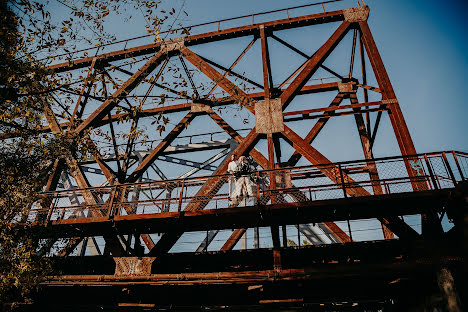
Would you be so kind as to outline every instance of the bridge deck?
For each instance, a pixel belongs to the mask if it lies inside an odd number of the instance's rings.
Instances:
[[[229,181],[234,179],[229,175],[212,176],[129,184],[94,188],[59,191],[43,194],[44,198],[41,205],[37,204],[31,211],[29,219],[33,219],[36,226],[44,226],[65,237],[80,235],[102,235],[112,229],[118,229],[120,233],[134,233],[136,229],[149,233],[159,233],[174,230],[190,231],[224,229],[282,224],[291,224],[399,216],[423,213],[441,205],[449,190],[468,175],[468,155],[460,152],[442,152],[404,157],[400,156],[376,159],[372,162],[363,160],[315,166],[309,166],[252,172],[251,177],[255,181],[253,198],[229,199]],[[200,189],[207,183],[217,185],[212,193],[199,195]],[[409,176],[406,168],[408,164],[417,172],[418,176]],[[86,197],[93,197],[95,204],[85,204]],[[269,188],[269,182],[274,177],[276,189]],[[331,180],[330,173],[337,177]]]

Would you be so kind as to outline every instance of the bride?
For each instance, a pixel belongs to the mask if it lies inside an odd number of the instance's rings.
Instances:
[[[241,156],[235,164],[231,166],[233,161],[229,164],[229,168],[230,173],[234,174],[235,179],[235,183],[234,190],[230,194],[230,198],[231,206],[236,206],[244,200],[244,205],[246,204],[246,200],[251,200],[254,196],[253,190],[254,184],[250,177],[251,170],[249,162],[245,156]],[[230,185],[230,191],[232,186]]]

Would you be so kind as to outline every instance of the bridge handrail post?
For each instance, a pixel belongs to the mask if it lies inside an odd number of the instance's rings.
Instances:
[[[431,178],[433,187],[433,189],[439,189],[438,185],[435,179],[434,173],[432,169],[431,164],[428,158],[426,153],[424,154],[423,154],[426,164],[428,168],[429,174]]]
[[[181,212],[182,202],[183,194],[185,179],[183,179],[181,183],[181,188],[179,196],[178,210],[179,216]]]
[[[455,151],[452,150],[451,152],[453,157],[458,170],[461,178],[463,182],[465,179],[465,178],[463,174],[462,170],[457,157]]]
[[[390,194],[390,188],[388,184],[384,179],[383,182],[384,186],[385,194]]]
[[[259,204],[260,202],[260,183],[263,183],[260,180],[260,174],[258,170],[256,173],[257,178],[256,176],[256,204]]]
[[[449,174],[451,178],[454,185],[455,187],[457,184],[457,182],[454,175],[450,165],[446,156],[446,153],[444,152],[442,152],[442,155],[444,163]]]
[[[111,194],[109,199],[108,210],[107,217],[110,218],[114,215],[114,200],[118,192],[117,191],[117,186],[114,186],[112,189]]]
[[[341,186],[344,194],[344,198],[347,198],[346,188],[345,186],[344,177],[343,173],[342,166],[341,164],[338,164],[338,168],[340,176],[341,182]]]
[[[47,216],[45,220],[45,224],[47,224],[49,223],[52,216],[53,211],[55,207],[56,199],[58,195],[57,193],[54,198],[52,198],[48,212]]]

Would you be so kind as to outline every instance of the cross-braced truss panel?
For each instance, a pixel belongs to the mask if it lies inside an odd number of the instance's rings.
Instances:
[[[64,190],[61,195],[41,203],[45,211],[54,199],[47,221],[60,222],[69,219],[189,212],[257,205],[286,205],[342,198],[388,194],[382,179],[407,179],[399,185],[401,191],[426,190],[431,184],[420,178],[418,158],[405,158],[394,166],[393,178],[374,157],[376,139],[389,137],[404,157],[416,154],[397,99],[367,23],[368,7],[360,6],[352,9],[316,12],[273,20],[258,21],[233,28],[223,28],[207,33],[197,33],[152,44],[68,61],[50,67],[71,81],[52,93],[54,104],[46,110],[48,126],[54,135],[79,135],[88,150],[79,158],[73,152],[55,163],[56,170],[45,191]],[[152,257],[170,251],[185,250],[196,251],[267,246],[261,242],[267,236],[275,249],[280,245],[278,225],[241,227],[234,224],[232,232],[215,226],[202,231],[185,233],[186,229],[141,231],[126,235],[112,233],[89,239],[79,235],[58,248],[58,254],[66,254],[74,250],[84,254],[91,243],[94,252],[105,254],[139,253],[140,240],[144,243],[143,251]],[[326,244],[352,240],[351,221],[304,223],[299,218],[296,223],[282,228],[283,244]],[[230,155],[249,156],[256,168],[256,191],[243,201],[231,199],[231,178],[226,176]],[[378,239],[418,234],[401,218],[380,216],[370,228]],[[393,132],[378,133],[381,122],[390,122]],[[335,162],[359,158],[363,155],[365,162],[343,165]],[[353,228],[366,229],[366,222],[354,221]],[[380,223],[383,235],[375,233],[376,224]]]

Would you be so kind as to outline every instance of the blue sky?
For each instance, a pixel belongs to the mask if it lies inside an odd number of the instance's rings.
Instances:
[[[368,1],[372,11],[369,22],[401,105],[417,149],[420,152],[448,149],[468,150],[468,124],[466,120],[468,113],[467,101],[462,94],[465,88],[464,77],[468,63],[467,45],[466,41],[468,25],[462,13],[467,7],[467,2],[455,1],[449,3],[441,1]]]

